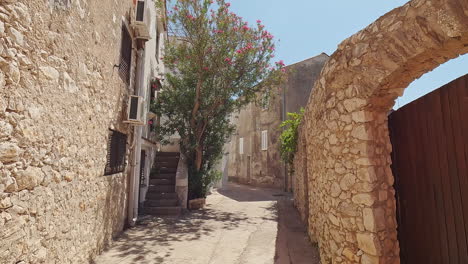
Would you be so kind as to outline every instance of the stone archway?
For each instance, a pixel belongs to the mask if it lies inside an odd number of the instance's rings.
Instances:
[[[412,81],[443,63],[468,52],[468,2],[464,0],[413,0],[383,16],[361,31],[341,43],[324,68],[309,100],[305,115],[305,131],[308,143],[307,147],[310,209],[309,217],[310,231],[318,240],[321,252],[322,263],[399,263],[399,251],[395,217],[394,180],[390,167],[391,146],[388,133],[387,116],[397,98]]]

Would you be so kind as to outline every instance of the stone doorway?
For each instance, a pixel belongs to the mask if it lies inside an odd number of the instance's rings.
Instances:
[[[303,130],[306,135],[308,162],[307,166],[310,208],[309,217],[310,221],[309,232],[316,235],[320,246],[322,263],[342,262],[353,263],[398,263],[400,250],[397,238],[396,207],[394,184],[394,177],[390,168],[392,147],[390,142],[387,116],[399,96],[411,82],[445,62],[468,52],[468,2],[464,0],[441,0],[431,1],[413,0],[383,16],[367,27],[340,44],[325,66],[313,90],[305,113]]]

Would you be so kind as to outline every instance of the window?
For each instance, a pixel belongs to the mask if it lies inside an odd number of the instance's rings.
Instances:
[[[105,170],[105,175],[109,175],[125,171],[125,159],[126,153],[127,135],[114,130],[110,130],[109,138],[108,143],[108,147],[107,160]]]
[[[267,150],[268,148],[268,135],[267,137],[268,133],[267,130],[265,130],[261,132],[261,150]]]
[[[143,1],[139,1],[137,2],[136,17],[136,21],[143,22],[144,20],[145,2]]]
[[[242,154],[240,155],[244,154],[244,138],[240,138],[239,141],[239,154]]]
[[[132,40],[130,35],[125,25],[123,23],[122,27],[121,46],[120,55],[119,74],[122,79],[126,84],[130,84],[130,70],[131,64],[132,44]]]
[[[160,53],[160,36],[159,31],[157,31],[156,36],[156,59],[159,63],[160,57],[159,59]]]

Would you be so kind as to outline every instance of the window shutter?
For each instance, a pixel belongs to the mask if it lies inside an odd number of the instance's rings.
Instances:
[[[267,130],[265,130],[261,132],[261,149],[263,150],[267,150],[268,148],[268,134]]]
[[[239,141],[239,154],[242,154],[240,155],[244,154],[244,138],[240,138]]]

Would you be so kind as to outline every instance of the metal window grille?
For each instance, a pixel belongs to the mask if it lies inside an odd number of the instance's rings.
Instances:
[[[108,147],[107,160],[105,170],[105,175],[109,175],[125,171],[126,153],[127,135],[114,130],[110,130],[110,133],[108,143]]]
[[[146,183],[145,171],[146,155],[146,151],[144,150],[141,151],[140,166],[140,185],[145,185]]]
[[[125,25],[122,25],[122,35],[121,44],[120,59],[119,74],[122,79],[126,84],[130,84],[130,72],[131,62],[132,44],[132,40],[130,34],[127,29]]]

